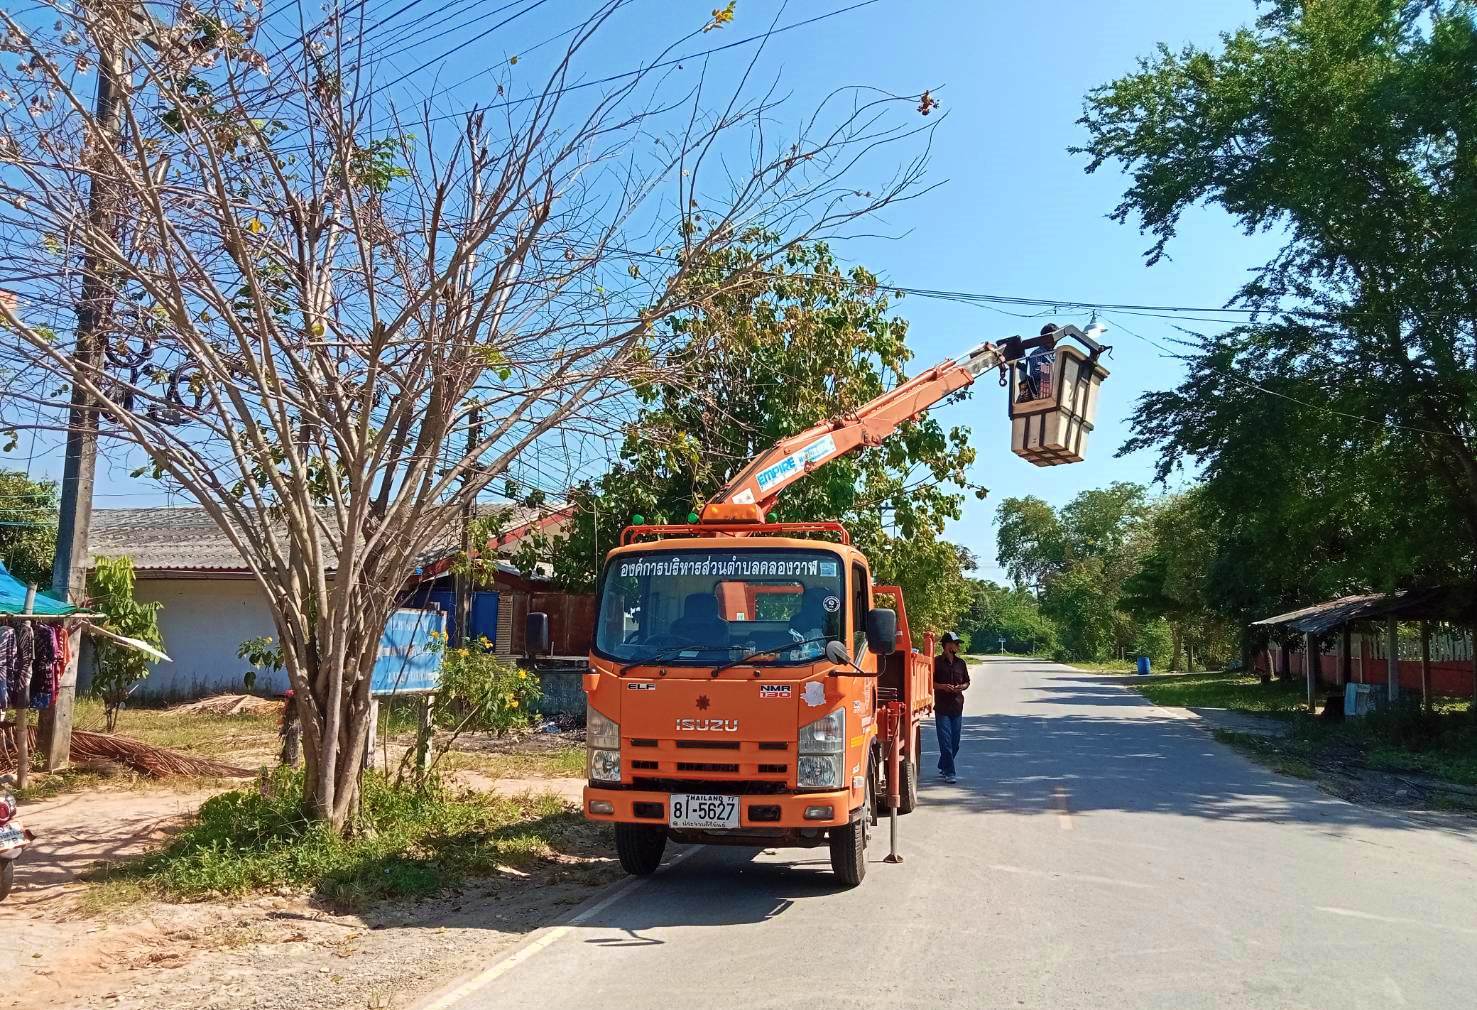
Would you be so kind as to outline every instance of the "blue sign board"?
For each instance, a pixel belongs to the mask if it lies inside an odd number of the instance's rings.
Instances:
[[[376,696],[434,692],[439,686],[443,652],[432,646],[432,633],[444,633],[445,615],[437,610],[401,609],[392,613],[384,630],[372,675],[371,693]]]

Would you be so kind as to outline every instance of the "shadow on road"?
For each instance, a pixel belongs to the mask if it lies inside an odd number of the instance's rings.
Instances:
[[[657,945],[665,941],[644,934],[666,927],[721,926],[762,923],[784,914],[798,901],[835,894],[847,889],[831,874],[826,849],[780,849],[784,863],[755,862],[758,852],[741,848],[697,847],[683,862],[667,868],[644,885],[639,901],[619,901],[581,922],[582,930],[619,930],[620,936],[603,935],[583,941],[597,947],[635,947]],[[879,862],[886,848],[868,849],[873,862]]]
[[[1244,758],[1183,719],[1169,715],[1126,688],[1121,677],[1100,676],[1045,666],[1014,669],[1045,680],[1025,688],[1004,711],[965,716],[957,786],[929,782],[936,751],[931,733],[925,733],[926,804],[983,813],[1089,815],[1110,810],[1227,820],[1305,823],[1327,829],[1354,826],[1390,828],[1434,828],[1471,836],[1477,825],[1457,819],[1449,823],[1417,821],[1394,812],[1347,803],[1323,793],[1310,783],[1280,775]],[[988,667],[976,677],[972,700],[982,702],[980,684],[992,675]]]

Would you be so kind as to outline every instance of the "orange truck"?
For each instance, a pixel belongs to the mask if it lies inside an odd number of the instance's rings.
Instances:
[[[801,432],[753,460],[688,524],[648,525],[638,517],[604,561],[598,591],[596,624],[584,686],[588,700],[586,818],[613,824],[617,853],[625,871],[641,876],[657,869],[668,841],[757,847],[828,846],[833,872],[853,886],[866,874],[868,841],[882,811],[892,816],[891,861],[897,861],[897,817],[917,806],[922,720],[932,711],[932,633],[920,635],[924,650],[915,650],[901,590],[876,584],[867,559],[838,522],[768,522],[765,515],[783,489],[830,460],[879,441],[992,368],[1011,384],[1011,418],[1028,422],[1013,434],[1013,451],[1042,466],[1080,459],[1103,376],[1094,334],[1067,327],[976,348],[917,376],[851,414]],[[526,638],[534,655],[548,646],[548,617],[531,613]],[[1085,343],[1087,354],[1060,342],[1065,335]]]

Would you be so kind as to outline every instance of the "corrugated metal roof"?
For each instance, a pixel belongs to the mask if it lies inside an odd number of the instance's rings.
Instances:
[[[1284,627],[1302,633],[1321,635],[1348,623],[1386,618],[1442,620],[1460,624],[1477,622],[1477,595],[1468,587],[1446,586],[1403,590],[1392,593],[1347,596],[1253,622],[1253,626]]]
[[[139,571],[201,571],[240,572],[248,570],[240,554],[206,511],[198,506],[100,509],[93,510],[89,538],[90,557],[128,555]],[[516,527],[544,517],[547,511],[485,504],[479,506],[479,514],[504,514],[503,528]],[[457,548],[455,525],[424,546],[420,563],[428,564]],[[329,558],[330,570],[337,559]]]

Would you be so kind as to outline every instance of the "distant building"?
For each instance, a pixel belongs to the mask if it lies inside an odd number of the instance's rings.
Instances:
[[[157,664],[135,694],[142,699],[183,700],[226,691],[242,691],[249,664],[236,656],[242,641],[263,636],[278,637],[263,591],[234,548],[205,510],[197,507],[95,509],[91,520],[89,557],[126,555],[132,559],[137,577],[136,598],[163,604],[158,618],[166,650],[174,662]],[[556,652],[584,654],[593,618],[587,598],[554,593],[543,574],[524,575],[502,556],[511,553],[523,539],[536,531],[559,533],[568,517],[567,507],[539,511],[483,505],[504,515],[503,533],[486,546],[499,557],[491,586],[474,593],[471,634],[491,639],[498,653],[515,654],[522,649],[522,617],[531,609],[555,612]],[[458,545],[443,537],[443,542],[428,544],[417,570],[406,574],[406,605],[436,604],[453,613],[453,582],[447,570]],[[288,687],[286,672],[258,671],[255,692],[275,695]],[[90,653],[85,647],[79,676],[84,690],[91,673]]]

